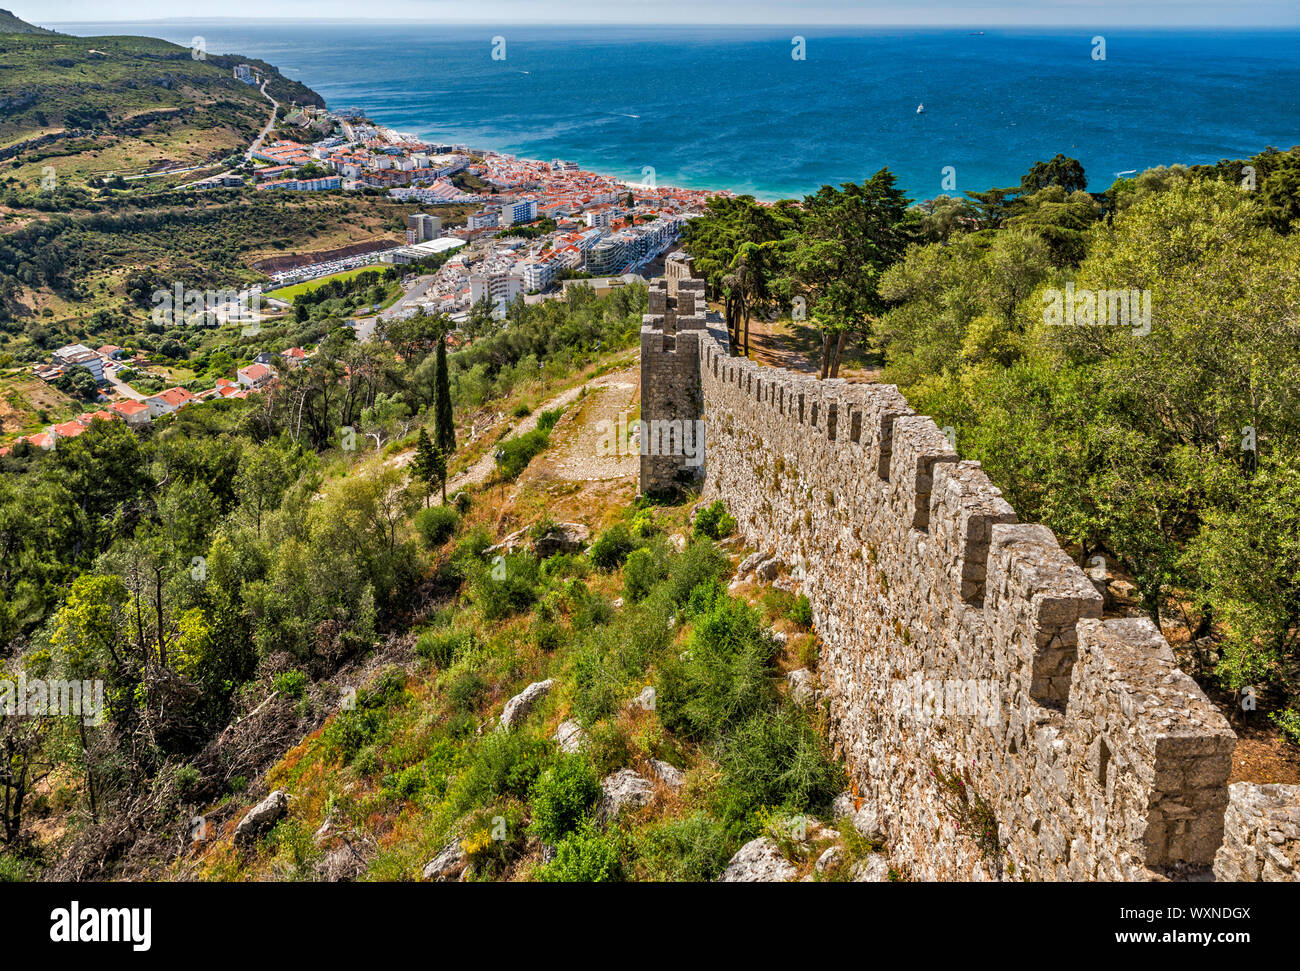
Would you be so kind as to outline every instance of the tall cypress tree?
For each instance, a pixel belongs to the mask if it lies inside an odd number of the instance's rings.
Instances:
[[[446,347],[446,336],[445,331],[439,337],[436,351],[435,368],[435,407],[434,442],[443,455],[445,461],[449,462],[456,449],[453,408],[450,391]]]
[[[416,455],[412,464],[414,476],[425,483],[425,504],[427,507],[429,497],[439,480],[439,453],[425,430],[421,428],[417,441]],[[445,462],[442,466],[445,471]]]

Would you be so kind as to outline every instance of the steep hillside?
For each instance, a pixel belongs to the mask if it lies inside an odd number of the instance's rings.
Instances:
[[[36,26],[23,21],[8,10],[0,9],[0,34],[32,34],[53,35],[58,33],[49,29]]]
[[[257,87],[243,83],[233,77],[233,66],[246,62],[262,70],[268,95],[281,103],[323,105],[323,99],[304,85],[284,78],[272,65],[238,56],[196,51],[154,38],[115,36],[83,38],[56,34],[0,33],[0,160],[20,183],[37,181],[51,169],[61,178],[77,182],[107,174],[129,175],[220,159],[248,145],[270,116],[271,106]]]

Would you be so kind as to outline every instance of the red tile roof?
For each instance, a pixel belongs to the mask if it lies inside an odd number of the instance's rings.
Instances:
[[[194,396],[184,388],[176,387],[165,390],[156,395],[152,396],[150,400],[161,400],[174,408],[190,403],[194,400]]]

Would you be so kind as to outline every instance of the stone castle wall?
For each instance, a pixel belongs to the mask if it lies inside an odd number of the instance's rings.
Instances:
[[[1296,877],[1300,787],[1280,787],[1262,802],[1252,787],[1234,786],[1229,838],[1223,839],[1235,734],[1195,683],[1179,669],[1157,626],[1144,619],[1102,619],[1102,597],[1045,527],[1021,523],[976,462],[962,461],[930,418],[915,415],[895,387],[814,378],[728,356],[724,340],[706,326],[702,291],[691,289],[685,313],[673,319],[686,283],[657,281],[642,334],[642,420],[704,418],[706,428],[705,497],[723,499],[749,544],[778,555],[802,580],[823,647],[818,668],[836,747],[846,759],[856,791],[876,805],[894,864],[917,879],[1146,880],[1206,872],[1216,860],[1226,879]],[[672,456],[642,457],[642,491],[664,488],[683,472]]]

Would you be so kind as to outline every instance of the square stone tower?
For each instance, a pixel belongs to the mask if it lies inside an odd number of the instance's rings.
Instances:
[[[706,328],[705,282],[691,277],[690,257],[676,253],[666,263],[666,275],[650,284],[648,313],[644,316],[641,334],[641,363],[640,490],[643,495],[665,492],[690,484],[703,474],[703,438],[702,434],[703,400],[701,387],[699,338]]]

